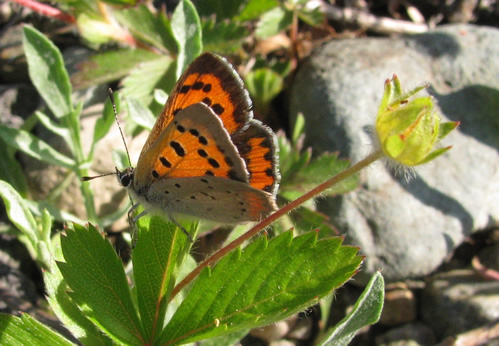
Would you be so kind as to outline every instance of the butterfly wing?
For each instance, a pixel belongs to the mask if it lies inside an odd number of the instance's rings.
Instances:
[[[147,199],[151,205],[152,211],[159,210],[168,215],[177,214],[185,214],[223,223],[236,223],[246,221],[258,221],[271,213],[275,209],[275,205],[269,193],[256,189],[245,183],[234,180],[213,176],[161,179],[153,183],[147,193]]]
[[[168,214],[181,213],[226,223],[259,220],[275,209],[275,196],[279,179],[277,168],[277,147],[275,133],[253,118],[251,101],[240,77],[225,59],[214,54],[206,53],[196,59],[187,69],[179,80],[151,132],[142,150],[135,172],[132,193],[151,210],[158,209]]]
[[[185,177],[215,176],[233,180],[247,184],[249,178],[244,161],[233,144],[219,117],[206,105],[199,103],[190,106],[178,112],[173,121],[168,125],[150,148],[142,154],[135,171],[134,186],[135,191],[139,194],[157,181],[167,179]]]
[[[267,127],[257,120],[252,120],[246,129],[237,133],[232,136],[233,143],[236,146],[240,156],[244,159],[249,176],[249,184],[253,187],[270,193],[275,196],[279,184],[280,176],[278,171],[277,142],[275,134]]]
[[[193,61],[182,75],[176,85],[148,137],[141,154],[147,152],[176,114],[190,105],[197,103],[204,103],[214,111],[221,119],[224,127],[230,135],[242,129],[251,118],[251,101],[242,81],[238,74],[223,57],[208,52],[203,54]]]

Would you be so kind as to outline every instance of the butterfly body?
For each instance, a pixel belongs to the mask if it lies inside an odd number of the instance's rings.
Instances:
[[[179,213],[223,223],[237,223],[247,221],[257,221],[270,214],[275,208],[275,196],[279,179],[277,166],[275,134],[258,121],[252,118],[251,102],[241,79],[225,59],[210,53],[205,53],[195,60],[182,75],[155,124],[142,150],[136,167],[117,172],[118,180],[148,212],[165,214],[170,218]]]

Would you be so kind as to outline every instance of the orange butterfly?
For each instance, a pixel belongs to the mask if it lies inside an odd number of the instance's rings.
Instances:
[[[276,208],[275,197],[280,177],[277,168],[277,143],[275,134],[267,127],[253,118],[251,101],[240,77],[226,59],[211,53],[204,53],[191,64],[180,78],[155,124],[142,150],[136,167],[116,172],[119,181],[139,203],[133,205],[132,210],[140,203],[144,206],[144,212],[135,217],[135,221],[144,214],[151,212],[165,214],[174,221],[173,215],[184,214],[223,223],[235,223],[247,221],[257,221],[268,215]]]

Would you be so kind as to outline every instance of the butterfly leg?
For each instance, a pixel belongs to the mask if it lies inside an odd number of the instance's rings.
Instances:
[[[127,217],[128,217],[128,221],[132,229],[131,232],[131,245],[132,249],[135,248],[136,244],[138,240],[138,231],[136,223],[139,218],[143,216],[148,213],[145,210],[138,215],[134,217],[133,216],[134,211],[135,211],[140,204],[136,203],[137,204],[133,204],[131,208],[129,209]]]
[[[136,224],[138,220],[142,217],[147,214],[146,210],[142,211],[141,213],[134,217],[133,218],[133,213],[135,209],[139,206],[139,203],[137,203],[132,206],[128,212],[128,220],[133,229],[132,238],[132,248],[134,248],[137,241],[137,233]],[[169,219],[178,227],[184,232],[191,242],[195,242],[191,236],[185,228],[179,223],[170,215],[169,214]]]
[[[179,223],[170,215],[168,215],[169,219],[179,228],[183,231],[184,235],[185,233],[187,237],[188,237],[192,244],[194,242],[193,238],[191,236],[185,228]]]
[[[130,225],[134,225],[140,217],[141,217],[147,214],[147,211],[143,211],[138,215],[134,217],[133,216],[134,211],[137,209],[140,204],[138,203],[135,204],[134,203],[130,209],[129,208],[128,215],[128,221]]]

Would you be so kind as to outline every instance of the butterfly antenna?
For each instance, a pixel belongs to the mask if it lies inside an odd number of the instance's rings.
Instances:
[[[113,110],[115,117],[116,122],[120,132],[129,162],[129,166],[131,166],[132,165],[131,160],[128,149],[120,123],[118,118],[115,100],[114,97],[113,91],[110,87],[108,90],[108,91],[110,99],[112,104]]]
[[[110,173],[107,173],[95,176],[85,176],[81,178],[81,181],[88,181],[93,180],[93,179],[102,177],[112,175],[116,175],[116,173],[114,172]]]

